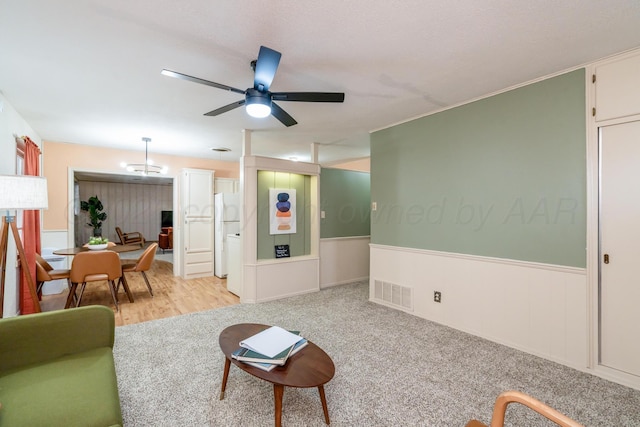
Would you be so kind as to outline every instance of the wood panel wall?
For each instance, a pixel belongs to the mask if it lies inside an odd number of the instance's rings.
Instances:
[[[97,195],[104,207],[107,217],[102,226],[103,236],[114,242],[120,243],[114,227],[119,226],[123,232],[141,232],[147,240],[157,241],[161,228],[161,210],[173,210],[173,185],[163,185],[78,181],[79,189],[79,200],[75,201],[79,214],[75,216],[75,233],[76,247],[86,243],[93,232],[92,228],[86,225],[89,221],[87,212],[79,211],[79,201],[87,201],[89,197]]]

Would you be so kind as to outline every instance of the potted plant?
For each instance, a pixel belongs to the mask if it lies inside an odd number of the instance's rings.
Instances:
[[[103,210],[104,208],[102,203],[96,195],[89,198],[88,201],[81,201],[81,210],[88,212],[90,221],[87,225],[93,227],[93,236],[101,236],[102,234],[101,225],[102,227],[102,221],[106,221],[107,215]]]

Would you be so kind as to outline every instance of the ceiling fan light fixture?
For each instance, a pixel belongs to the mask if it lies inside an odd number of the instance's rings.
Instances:
[[[271,113],[271,108],[267,105],[257,103],[253,104],[246,104],[246,110],[249,115],[256,118],[263,118],[268,117]]]
[[[246,95],[246,99],[245,108],[247,113],[251,116],[257,118],[263,118],[268,117],[271,113],[271,99],[268,93],[262,92],[258,90],[254,89],[248,89]]]

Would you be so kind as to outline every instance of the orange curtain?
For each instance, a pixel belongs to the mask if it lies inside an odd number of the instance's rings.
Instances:
[[[35,283],[36,278],[35,253],[41,253],[40,226],[40,210],[25,210],[23,213],[23,244],[28,265],[31,272],[31,276]],[[36,176],[40,176],[39,165],[39,157],[41,153],[40,148],[27,136],[23,137],[25,142],[24,165],[24,175]],[[21,314],[28,314],[36,312],[35,305],[40,303],[32,300],[27,284],[25,273],[23,271],[21,275],[20,292],[20,306]]]

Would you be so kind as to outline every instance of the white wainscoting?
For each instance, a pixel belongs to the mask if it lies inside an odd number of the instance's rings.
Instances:
[[[69,248],[68,239],[68,234],[67,230],[43,230],[41,233],[41,249],[47,248],[62,249]],[[65,264],[68,266],[65,268],[69,268],[72,257],[65,257]]]
[[[302,256],[285,259],[279,259],[259,261],[257,265],[245,265],[243,271],[243,288],[241,300],[244,303],[256,303],[274,300],[319,291],[318,281],[319,261],[317,257],[309,256]],[[248,284],[252,283],[255,280],[255,289],[249,288]]]
[[[330,238],[320,239],[320,289],[329,287],[366,279],[369,277],[369,250],[370,236]]]
[[[413,314],[556,362],[582,370],[587,370],[589,364],[588,349],[588,299],[586,269],[500,259],[376,245],[370,245],[370,301],[384,303],[375,300],[375,280],[384,281],[413,288]],[[441,303],[434,302],[434,291],[441,291]]]

